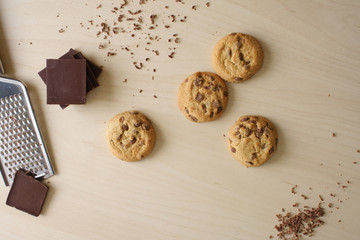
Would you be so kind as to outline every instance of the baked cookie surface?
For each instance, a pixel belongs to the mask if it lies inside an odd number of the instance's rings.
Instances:
[[[211,121],[216,119],[221,116],[227,105],[228,99],[228,92],[226,84],[219,76],[213,73],[207,72],[198,72],[191,75],[182,82],[179,88],[178,97],[178,106],[188,120],[195,122],[202,122]]]
[[[106,142],[111,152],[117,157],[122,160],[131,162],[140,160],[147,156],[152,150],[154,146],[156,138],[156,134],[154,129],[149,120],[142,114],[136,111],[129,111],[118,114],[111,119],[108,123],[106,131]]]
[[[217,42],[213,50],[212,55],[212,63],[216,73],[225,80],[230,82],[237,83],[248,79],[252,77],[261,67],[263,63],[263,58],[264,54],[261,45],[257,39],[249,35],[241,33],[233,33],[226,36]]]
[[[228,147],[231,154],[234,158],[247,167],[251,167],[260,166],[270,158],[277,149],[278,135],[277,131],[274,125],[267,119],[263,117],[259,116],[241,116],[236,122],[229,131],[228,138],[229,143]]]

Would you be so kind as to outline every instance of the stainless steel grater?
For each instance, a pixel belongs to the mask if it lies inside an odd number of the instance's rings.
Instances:
[[[54,175],[54,170],[35,117],[25,85],[21,82],[16,80],[0,77],[0,169],[2,177],[6,186],[11,185],[17,170],[22,168],[31,172],[38,178],[47,178]]]

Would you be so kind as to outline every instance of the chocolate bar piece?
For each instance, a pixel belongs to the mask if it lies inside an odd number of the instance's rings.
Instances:
[[[41,212],[44,202],[48,192],[48,188],[45,184],[35,179],[29,172],[28,174],[23,170],[21,169],[16,172],[14,180],[7,199],[6,204],[28,213],[34,216],[39,216]]]
[[[88,92],[99,85],[96,80],[96,79],[90,68],[90,64],[89,66],[87,62],[86,73],[86,92]],[[85,59],[84,57],[80,58],[77,54],[81,53],[74,50],[75,49],[70,49],[70,50],[59,58],[60,59]],[[47,77],[46,76],[46,68],[45,68],[38,73],[39,75],[42,79],[45,84],[47,84],[46,81]],[[62,108],[65,108],[67,106],[62,106]]]
[[[92,86],[92,88],[95,88],[100,85],[97,83],[96,78],[91,68],[90,67],[91,62],[84,57],[81,52],[78,52],[73,49],[70,49],[68,53],[70,53],[71,54],[73,58],[78,59],[86,59],[87,62],[86,67],[86,71],[87,81],[89,81]],[[96,72],[98,67],[95,65],[94,65],[95,67],[94,69]],[[88,90],[87,91],[87,92],[91,90],[92,89]]]
[[[47,104],[60,104],[64,105],[75,104],[86,104],[86,59],[47,59],[46,75],[47,91]]]

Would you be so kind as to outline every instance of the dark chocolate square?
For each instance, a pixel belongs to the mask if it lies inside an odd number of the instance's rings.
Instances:
[[[76,50],[72,49],[70,49],[69,52],[72,56],[73,58],[78,59],[86,59],[87,62],[86,67],[86,73],[87,79],[90,83],[92,86],[92,88],[95,88],[99,86],[99,85],[96,80],[96,78],[91,68],[90,67],[91,62],[84,57],[81,52],[77,52]],[[97,68],[98,68],[95,64],[96,69],[95,67],[94,70],[97,71],[96,67]],[[91,90],[90,88],[89,92]]]
[[[86,59],[47,59],[46,75],[47,91],[47,103],[50,104],[86,104]]]
[[[98,84],[96,81],[96,79],[89,66],[87,62],[86,73],[86,91],[88,92],[94,88],[98,86]],[[78,53],[82,54],[81,53],[74,50],[75,49],[70,49],[70,50],[59,58],[60,59],[85,59],[83,56],[82,58],[77,55]],[[38,73],[39,75],[42,79],[45,84],[46,84],[46,68],[45,68]],[[61,107],[65,107],[67,106],[63,106]]]
[[[39,216],[41,212],[48,191],[48,187],[40,181],[36,180],[33,176],[29,175],[23,170],[18,170],[15,175],[15,177],[12,185],[7,199],[6,204],[28,213],[34,216]]]

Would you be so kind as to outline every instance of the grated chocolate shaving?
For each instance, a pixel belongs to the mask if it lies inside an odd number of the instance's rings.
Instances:
[[[294,215],[293,213],[289,212],[284,215],[280,214],[276,215],[280,223],[277,225],[275,225],[275,229],[279,232],[277,235],[280,239],[299,239],[304,236],[312,237],[314,233],[314,229],[324,224],[324,220],[319,219],[324,216],[325,212],[323,208],[320,205],[316,208],[312,208],[308,207],[303,209],[298,209],[298,213]]]

